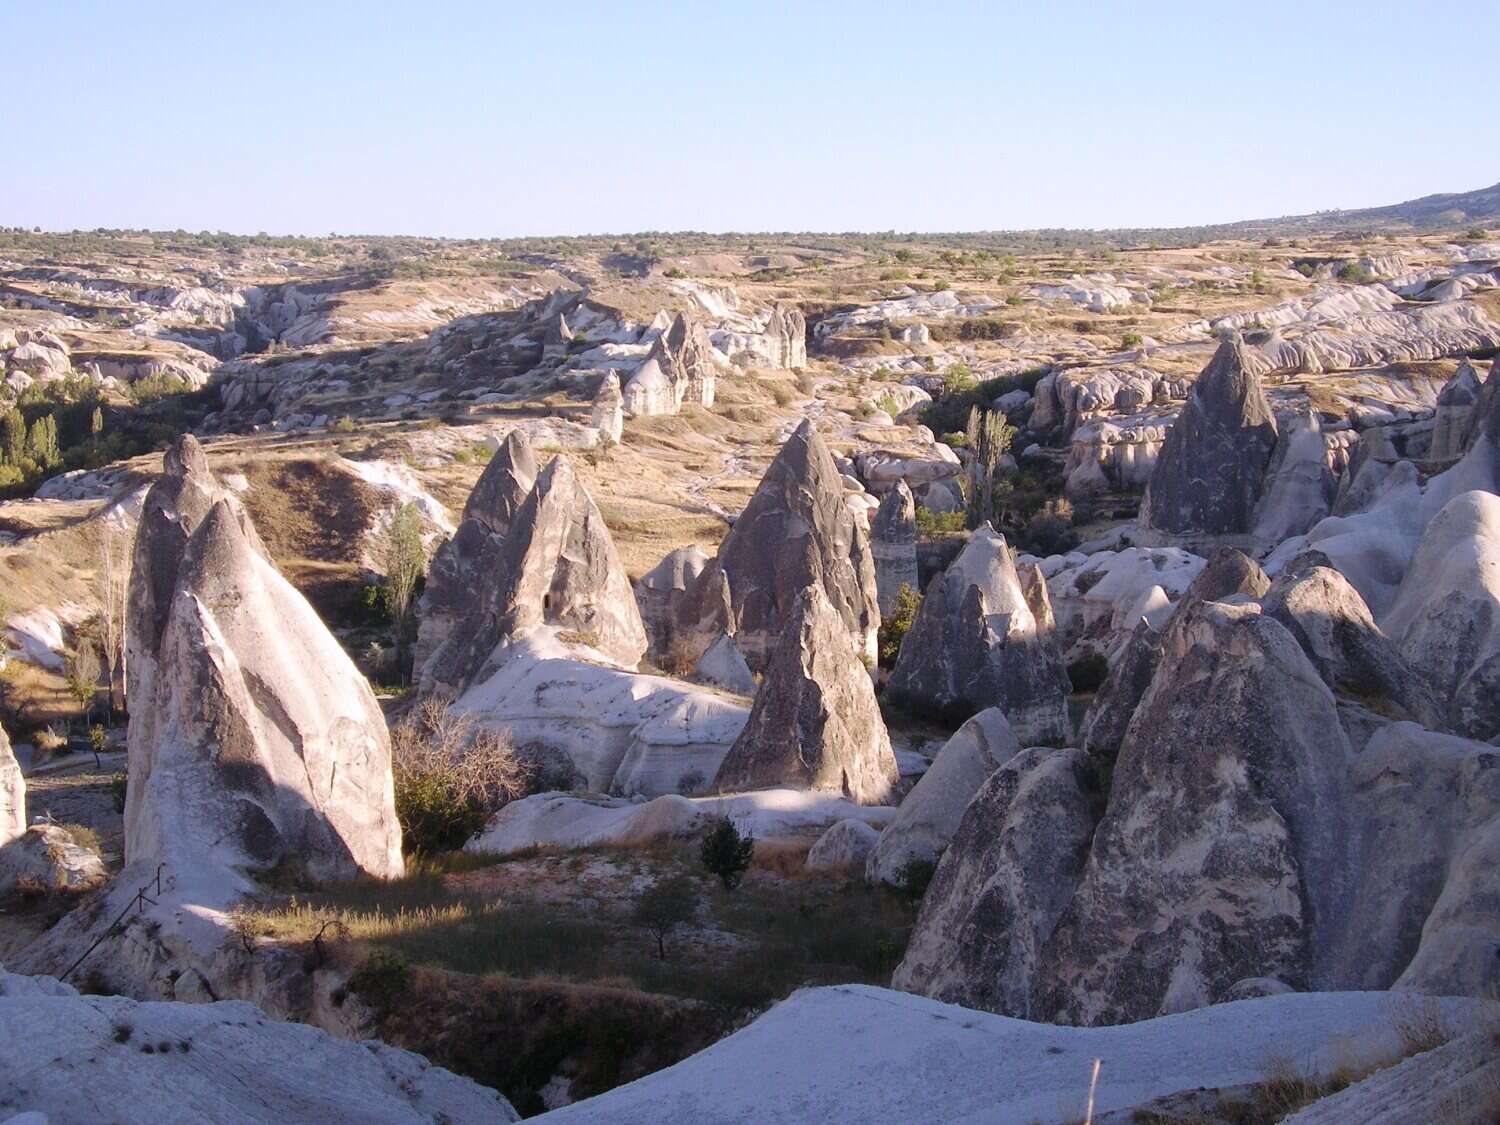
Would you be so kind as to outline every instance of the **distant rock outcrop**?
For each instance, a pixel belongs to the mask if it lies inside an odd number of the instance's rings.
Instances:
[[[1474,490],[1451,499],[1427,527],[1396,597],[1381,623],[1407,661],[1442,702],[1451,729],[1472,738],[1491,740],[1500,735],[1500,496]]]
[[[820,585],[807,585],[795,604],[770,659],[745,728],[719,768],[715,787],[731,790],[790,786],[835,791],[860,804],[883,804],[900,776],[869,674],[843,622]]]
[[[1475,367],[1468,360],[1464,360],[1438,396],[1428,456],[1431,461],[1443,462],[1456,460],[1466,452],[1470,422],[1484,383]]]
[[[882,501],[871,523],[870,540],[875,569],[880,613],[884,615],[893,611],[900,589],[906,585],[916,592],[920,592],[916,550],[915,502],[905,480],[899,480]]]
[[[1020,752],[1020,746],[1001,709],[989,708],[972,717],[946,742],[931,765],[901,802],[895,821],[882,832],[864,871],[869,882],[900,883],[913,863],[934,863],[951,841],[972,798],[995,770]]]
[[[632,591],[603,518],[564,457],[558,456],[543,469],[495,552],[471,589],[471,599],[446,640],[430,655],[420,672],[423,692],[446,691],[455,695],[484,675],[485,666],[497,644],[544,624],[571,632],[582,643],[628,668],[637,665],[647,649],[647,638]]]
[[[1005,538],[986,525],[977,530],[946,572],[930,582],[916,619],[903,640],[888,688],[896,699],[948,713],[999,707],[1023,744],[1066,740],[1070,731],[1066,702],[1071,687],[1057,651],[1028,603]]]
[[[606,438],[617,445],[623,436],[623,396],[617,373],[611,370],[602,379],[591,408],[591,425],[600,432],[601,439]]]
[[[717,367],[712,346],[698,321],[680,312],[666,331],[656,338],[645,361],[626,385],[623,392],[623,409],[632,415],[643,416],[678,413],[685,403],[695,403],[707,407],[713,404],[716,391]]]
[[[810,420],[804,420],[773,460],[755,493],[724,540],[714,561],[703,571],[681,603],[674,641],[693,662],[722,634],[729,634],[753,671],[763,670],[800,594],[809,585],[819,586],[850,634],[855,650],[873,663],[880,620],[874,562],[868,537],[845,501],[843,485],[832,456]]]
[[[1186,404],[1166,438],[1141,507],[1141,528],[1180,537],[1207,537],[1250,533],[1255,510],[1263,489],[1265,470],[1276,445],[1277,425],[1258,378],[1246,368],[1242,342],[1236,334],[1223,340],[1213,359],[1197,379]]]
[[[776,304],[773,309],[765,330],[769,355],[773,367],[784,369],[798,369],[807,367],[806,320],[801,310],[792,305]]]
[[[420,684],[428,678],[425,670],[437,652],[445,646],[458,629],[460,642],[472,626],[477,600],[499,562],[501,547],[514,519],[535,484],[537,469],[531,445],[522,430],[509,433],[469,495],[456,533],[434,552],[417,612],[418,631],[413,660],[413,679]]]

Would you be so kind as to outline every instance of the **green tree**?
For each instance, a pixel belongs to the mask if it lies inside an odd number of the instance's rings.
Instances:
[[[7,465],[18,466],[26,456],[26,425],[23,416],[19,410],[12,406],[0,419],[0,454]]]
[[[96,438],[103,432],[104,426],[104,418],[100,407],[96,406],[92,412],[90,422],[90,436]]]
[[[632,913],[632,920],[652,934],[656,941],[658,957],[662,960],[667,958],[666,939],[673,930],[692,921],[696,912],[696,892],[692,880],[682,874],[658,881],[645,891],[637,901]]]
[[[726,890],[732,890],[739,885],[753,855],[755,841],[752,836],[742,836],[733,821],[727,817],[718,817],[703,840],[700,850],[700,857],[706,869],[711,873],[718,876]]]
[[[995,476],[1002,456],[1009,447],[1015,432],[1000,411],[981,411],[978,406],[971,408],[966,431],[967,445],[970,455],[967,465],[968,486],[966,499],[968,508],[969,526],[973,528],[994,517]]]
[[[405,677],[403,650],[415,602],[418,586],[425,572],[426,559],[421,537],[421,517],[414,503],[406,503],[395,512],[386,530],[383,547],[385,572],[384,587],[393,622],[393,636],[398,667]]]
[[[889,668],[894,666],[904,637],[914,622],[922,602],[922,595],[904,582],[897,593],[895,602],[889,614],[883,614],[878,636],[880,666]]]

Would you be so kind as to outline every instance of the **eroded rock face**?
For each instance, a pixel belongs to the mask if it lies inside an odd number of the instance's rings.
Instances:
[[[854,647],[845,624],[820,586],[811,585],[800,595],[768,664],[746,726],[720,766],[715,785],[727,790],[765,788],[782,785],[839,792],[859,804],[885,804],[900,775],[866,667]]]
[[[312,1027],[275,1019],[248,1003],[135,1002],[118,996],[86,996],[50,977],[28,977],[0,971],[0,1019],[7,1028],[27,1028],[49,1045],[42,1059],[23,1035],[0,1036],[0,1103],[34,1121],[181,1120],[189,1107],[201,1118],[223,1121],[303,1120],[352,1125],[404,1125],[421,1121],[516,1121],[518,1116],[500,1094],[428,1063],[423,1057],[373,1041],[349,1042]]]
[[[346,879],[362,873],[388,878],[402,873],[401,835],[394,808],[389,742],[384,719],[367,683],[303,598],[251,545],[228,503],[220,501],[187,541],[157,655],[152,697],[132,707],[131,805],[126,820],[125,854],[132,867],[165,862],[177,872],[217,867],[264,873],[293,860],[318,880]]]
[[[1381,622],[1409,665],[1419,674],[1444,706],[1451,729],[1466,736],[1487,740],[1500,736],[1500,498],[1490,492],[1464,492],[1447,503],[1425,530],[1396,598]]]
[[[635,596],[649,639],[648,657],[659,666],[671,672],[682,673],[670,650],[679,608],[687,593],[709,562],[709,557],[695,545],[674,549],[635,584]]]
[[[693,662],[720,634],[729,634],[753,671],[763,670],[804,587],[818,585],[853,639],[855,650],[874,662],[880,620],[874,562],[868,537],[846,503],[838,468],[810,420],[804,420],[773,460],[756,492],[724,540],[715,560],[703,571],[681,603],[675,640]]]
[[[838,822],[827,830],[810,849],[805,866],[809,871],[848,871],[862,869],[879,836],[877,830],[860,820],[847,819]]]
[[[1241,550],[1222,546],[1211,553],[1206,564],[1188,586],[1179,604],[1184,606],[1193,601],[1224,601],[1238,595],[1253,599],[1263,597],[1271,586],[1271,581],[1258,564]]]
[[[1160,665],[1128,728],[1115,768],[1108,804],[1077,892],[1048,949],[1040,1012],[1068,1023],[1118,1023],[1212,1003],[1240,978],[1270,975],[1302,989],[1321,979],[1318,937],[1334,930],[1345,899],[1348,749],[1330,692],[1287,629],[1253,607],[1198,601],[1175,616],[1165,635]]]
[[[222,487],[209,468],[206,453],[193,435],[182,435],[163,455],[163,474],[146,493],[138,523],[126,600],[125,649],[127,699],[131,713],[149,713],[153,706],[158,657],[178,583],[178,574],[189,539],[217,502],[224,502],[237,521],[250,548],[264,556],[264,549],[250,521],[234,495]],[[129,769],[132,778],[154,750],[146,741],[146,725],[132,724],[127,733]],[[125,815],[128,841],[130,822],[139,815],[143,788],[133,785],[128,789]]]
[[[1277,425],[1258,377],[1247,370],[1242,342],[1237,334],[1224,340],[1211,362],[1199,376],[1181,414],[1165,439],[1141,507],[1141,527],[1176,536],[1232,535],[1249,533],[1263,487],[1265,470],[1276,445]]]
[[[14,756],[9,738],[0,727],[0,849],[26,832],[26,786],[19,765]]]
[[[1317,414],[1310,411],[1280,435],[1266,478],[1266,487],[1255,514],[1254,536],[1260,543],[1273,546],[1292,536],[1303,534],[1329,514],[1337,494],[1338,479],[1328,462],[1327,447]]]
[[[1379,629],[1363,600],[1342,574],[1332,567],[1326,557],[1312,551],[1282,569],[1263,600],[1263,611],[1287,627],[1331,688],[1357,696],[1387,699],[1401,706],[1411,716],[1433,727],[1445,724],[1442,709],[1420,678],[1404,660],[1391,640]]]
[[[591,424],[600,431],[601,437],[618,444],[623,436],[623,396],[618,375],[613,371],[609,371],[601,382],[591,407]]]
[[[778,303],[774,308],[765,330],[768,350],[772,366],[784,369],[797,369],[807,367],[806,322],[804,314],[797,307]]]
[[[421,669],[422,691],[446,691],[454,695],[485,675],[486,663],[499,643],[545,624],[570,632],[580,643],[629,668],[638,664],[647,649],[647,637],[632,591],[603,518],[564,457],[558,455],[540,474],[493,556],[484,555],[486,566],[468,609]]]
[[[413,655],[413,679],[423,682],[427,665],[453,634],[457,625],[462,633],[494,568],[499,565],[501,546],[514,519],[535,484],[537,470],[532,448],[523,431],[511,431],[486,467],[467,500],[458,529],[433,555],[422,597],[418,605],[418,633]]]
[[[712,346],[700,325],[685,314],[679,313],[666,331],[656,338],[645,361],[623,390],[623,409],[630,414],[640,416],[678,413],[685,403],[695,403],[707,407],[713,404],[716,389],[717,367]]]
[[[929,768],[902,801],[895,820],[882,832],[865,870],[869,882],[900,883],[911,863],[934,863],[951,842],[968,805],[985,781],[999,767],[1020,752],[1020,745],[1000,708],[988,708],[967,721],[943,746]]]
[[[1066,700],[1071,687],[1059,656],[1028,603],[1005,538],[986,525],[977,530],[948,570],[930,583],[917,617],[904,639],[888,688],[899,699],[947,713],[999,707],[1023,744],[1067,739],[1069,733]]]
[[[1042,1011],[1035,997],[1044,950],[1080,879],[1094,826],[1086,790],[1086,757],[1080,750],[1032,748],[1014,755],[990,775],[968,806],[928,890],[908,948],[892,979],[892,986],[968,1007],[1000,1012],[1022,1018],[1036,1018]]]
[[[1096,694],[1082,724],[1081,741],[1089,753],[1110,761],[1117,755],[1136,710],[1149,687],[1161,658],[1161,634],[1147,621],[1141,620],[1111,662],[1107,677]]]
[[[871,523],[870,542],[875,569],[880,613],[889,614],[894,608],[901,586],[908,586],[914,591],[920,591],[916,551],[915,501],[905,481],[901,479],[882,501]]]
[[[1457,460],[1466,450],[1469,424],[1474,407],[1480,396],[1483,380],[1472,364],[1465,359],[1438,396],[1428,457],[1439,462]]]

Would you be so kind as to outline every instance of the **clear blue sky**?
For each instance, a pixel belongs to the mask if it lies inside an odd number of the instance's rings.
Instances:
[[[1500,3],[1327,3],[898,3],[403,3],[140,3],[0,0],[6,54],[0,103],[0,225],[220,229],[240,233],[391,233],[498,236],[674,230],[915,230],[1182,225],[1386,203],[1433,192],[1469,190],[1500,180],[1500,111],[1495,108],[1493,48],[1500,39]]]

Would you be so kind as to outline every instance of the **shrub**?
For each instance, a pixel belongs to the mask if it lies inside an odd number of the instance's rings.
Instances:
[[[115,811],[123,814],[125,810],[128,791],[128,774],[122,771],[111,775],[108,784]]]
[[[1356,262],[1348,262],[1340,268],[1337,275],[1340,279],[1353,284],[1367,284],[1374,280],[1374,276],[1367,268]]]
[[[790,405],[796,397],[792,389],[787,383],[777,380],[768,384],[771,395],[777,406],[786,407]]]
[[[740,884],[753,856],[755,841],[753,836],[742,836],[733,821],[727,817],[718,817],[704,838],[700,850],[700,858],[705,868],[711,873],[719,877],[726,890],[732,890]]]
[[[692,921],[696,911],[697,899],[696,889],[691,879],[683,875],[657,881],[640,896],[632,912],[632,919],[636,924],[649,931],[656,940],[658,958],[664,961],[667,957],[666,940],[673,930]]]
[[[876,405],[894,420],[901,412],[901,408],[895,399],[889,394],[884,394],[876,401]]]
[[[402,827],[406,851],[427,854],[456,850],[485,827],[490,815],[526,790],[531,771],[516,753],[509,737],[477,726],[469,716],[455,713],[444,698],[428,697],[392,730],[392,760],[396,811]]]
[[[904,582],[898,591],[894,605],[889,615],[883,615],[878,636],[880,665],[889,668],[894,666],[902,640],[914,622],[922,602],[922,595]]]
[[[958,534],[965,530],[966,518],[964,511],[946,512],[936,512],[928,508],[920,506],[916,508],[916,521],[919,538],[934,538]]]
[[[411,968],[406,959],[398,954],[386,951],[376,951],[369,956],[349,978],[347,988],[362,997],[378,1011],[384,1013],[392,1010],[409,993],[411,986]]]
[[[355,431],[356,426],[352,416],[345,414],[335,421],[330,427],[335,433],[347,434]]]
[[[1122,347],[1126,349],[1140,347],[1143,342],[1143,338],[1141,334],[1136,332],[1125,332],[1122,337]]]
[[[973,390],[979,385],[968,365],[964,363],[957,363],[949,366],[944,373],[944,381],[943,394],[948,395],[962,394]]]

